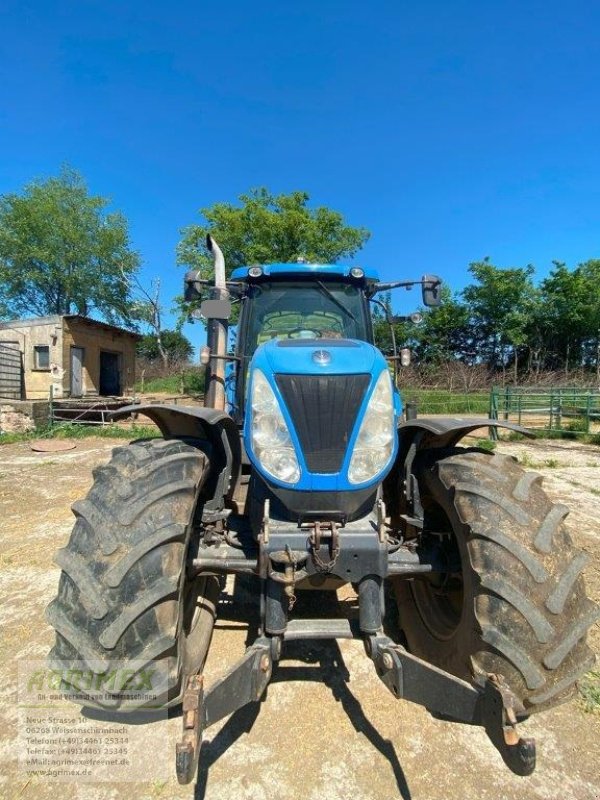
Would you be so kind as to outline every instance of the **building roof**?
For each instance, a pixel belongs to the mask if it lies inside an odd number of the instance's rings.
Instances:
[[[69,315],[64,315],[63,319],[71,320],[94,326],[117,333],[129,336],[139,340],[143,337],[139,334],[126,329],[80,315],[74,314]]]
[[[60,324],[62,320],[75,321],[82,324],[100,328],[115,333],[131,337],[137,340],[142,339],[141,335],[132,331],[81,315],[75,314],[67,315],[55,315],[44,317],[38,317],[0,322],[0,329],[6,329],[24,327],[34,327],[40,325]]]

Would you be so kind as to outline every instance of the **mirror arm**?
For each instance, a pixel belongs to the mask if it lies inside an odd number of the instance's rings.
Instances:
[[[209,358],[213,359],[227,361],[234,361],[241,362],[241,357],[231,354],[219,355],[215,355],[211,353]]]
[[[399,288],[403,288],[410,289],[414,286],[423,284],[422,279],[417,281],[397,281],[385,283],[378,283],[374,284],[373,289],[373,295],[382,291],[388,291],[392,289]]]
[[[368,301],[379,306],[383,309],[386,321],[390,327],[393,352],[393,356],[389,359],[393,361],[394,371],[394,385],[397,386],[398,372],[397,373],[398,356],[393,317],[384,303],[380,300],[370,297]]]
[[[422,279],[421,280],[407,281],[399,281],[384,283],[377,283],[373,285],[373,295],[382,291],[388,291],[395,288],[403,288],[410,289],[414,286],[420,285],[431,284],[432,288],[436,288],[442,281],[438,279],[434,281],[430,280]]]

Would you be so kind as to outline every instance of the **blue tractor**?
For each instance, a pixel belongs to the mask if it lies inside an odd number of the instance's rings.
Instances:
[[[165,667],[158,703],[165,706],[183,703],[183,732],[177,747],[176,768],[180,783],[190,782],[196,775],[203,729],[246,704],[260,699],[289,640],[361,638],[376,675],[394,696],[421,704],[442,718],[483,726],[507,765],[517,774],[529,775],[535,767],[535,741],[518,735],[518,721],[569,698],[580,675],[594,663],[585,636],[599,609],[587,599],[581,575],[587,556],[576,550],[562,524],[568,509],[549,501],[535,473],[523,471],[514,459],[459,444],[465,435],[481,427],[523,429],[494,419],[426,418],[404,413],[395,381],[399,359],[395,346],[390,363],[374,345],[371,304],[378,292],[420,284],[425,306],[440,304],[441,283],[434,275],[413,282],[381,283],[374,272],[355,267],[300,263],[262,264],[236,269],[227,281],[219,245],[207,240],[215,261],[214,283],[193,272],[186,275],[186,299],[208,323],[208,343],[200,355],[207,371],[205,406],[135,405],[117,414],[144,413],[158,424],[163,438],[117,447],[109,464],[98,469],[88,497],[74,504],[76,523],[68,544],[55,557],[62,571],[58,594],[46,613],[57,634],[50,660],[61,668],[82,661],[100,678],[121,663],[140,671],[149,664]],[[205,689],[202,676],[222,588],[228,575],[249,585],[259,619],[258,635],[241,659],[216,684]],[[356,618],[318,617],[296,614],[298,598],[310,590],[329,594],[349,585],[357,595]],[[144,695],[113,690],[78,701],[125,713],[145,706]],[[227,351],[228,321],[235,306],[239,308],[235,354]],[[397,617],[395,639],[386,620],[386,605]],[[64,676],[65,690],[81,689]]]

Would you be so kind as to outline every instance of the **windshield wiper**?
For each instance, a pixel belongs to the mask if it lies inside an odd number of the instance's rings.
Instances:
[[[358,325],[358,321],[352,312],[343,305],[335,296],[325,285],[322,281],[316,281],[317,286],[325,293],[328,298],[345,313]]]

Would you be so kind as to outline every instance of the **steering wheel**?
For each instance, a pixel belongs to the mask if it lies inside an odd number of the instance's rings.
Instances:
[[[303,333],[308,332],[314,334],[314,338],[322,338],[322,334],[321,331],[314,329],[302,327],[299,327],[292,329],[287,332],[287,338],[312,338],[304,336],[300,337],[293,337],[293,334],[298,333]]]

